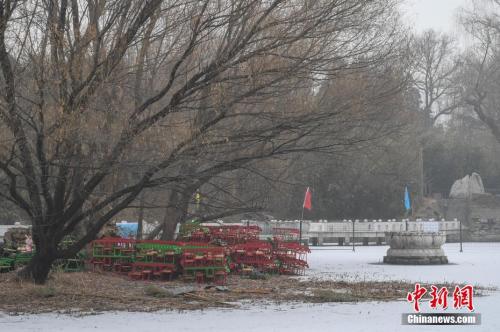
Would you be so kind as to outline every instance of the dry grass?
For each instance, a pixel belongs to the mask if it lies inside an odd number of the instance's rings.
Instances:
[[[147,297],[148,296],[159,298],[172,297],[172,296],[173,295],[163,288],[153,284],[145,286],[144,289],[144,293]]]
[[[38,286],[40,287],[35,287],[30,290],[33,296],[43,298],[47,298],[56,296],[56,291],[54,287]]]
[[[315,289],[310,297],[310,302],[319,303],[345,302],[356,302],[361,300],[362,298],[354,296],[351,292],[345,291],[341,291],[325,289]]]
[[[111,310],[122,311],[192,310],[213,307],[236,307],[241,300],[253,302],[264,301],[277,303],[296,302],[324,303],[331,302],[382,301],[405,299],[408,292],[413,290],[415,284],[406,282],[352,282],[329,280],[314,280],[302,281],[297,278],[282,276],[271,276],[264,280],[254,280],[233,276],[228,277],[228,291],[218,291],[213,287],[207,288],[203,285],[188,284],[178,280],[170,282],[144,281],[133,281],[124,276],[108,273],[97,273],[89,272],[67,273],[57,272],[52,274],[45,286],[17,280],[14,273],[0,274],[0,310],[12,314],[53,312],[85,314]],[[186,286],[194,286],[194,290],[186,294],[173,295],[181,288],[186,288]]]

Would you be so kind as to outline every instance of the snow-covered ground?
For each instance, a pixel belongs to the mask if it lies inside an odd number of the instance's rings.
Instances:
[[[463,243],[463,253],[460,253],[460,245],[456,243],[446,243],[443,248],[451,264],[435,266],[431,265],[417,266],[381,264],[388,247],[384,246],[356,247],[354,252],[346,247],[341,251],[336,247],[319,247],[313,248],[313,252],[308,258],[310,268],[307,276],[322,278],[341,278],[353,280],[386,280],[390,279],[426,282],[455,282],[477,284],[484,286],[496,286],[500,288],[500,243]]]
[[[494,292],[490,296],[474,298],[476,311],[482,314],[482,326],[401,326],[401,314],[411,312],[411,307],[406,301],[374,302],[351,304],[338,303],[314,305],[310,304],[245,306],[241,309],[215,309],[191,312],[123,313],[107,313],[94,316],[78,317],[50,314],[22,316],[8,316],[0,314],[0,331],[140,331],[274,331],[401,331],[464,331],[468,329],[476,331],[500,331],[500,292]],[[444,266],[396,266],[379,264],[388,247],[357,247],[355,252],[348,250],[329,250],[325,247],[315,248],[309,257],[310,269],[307,277],[359,280],[402,280],[436,282],[455,282],[461,285],[469,283],[500,288],[500,243],[464,243],[464,253],[459,253],[459,244],[446,244],[444,248],[451,264]]]

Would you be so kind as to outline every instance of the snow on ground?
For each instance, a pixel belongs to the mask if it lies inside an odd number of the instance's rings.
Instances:
[[[354,253],[351,248],[343,247],[341,251],[336,247],[316,247],[308,258],[310,268],[307,276],[322,278],[342,278],[350,280],[385,280],[389,279],[427,282],[455,282],[477,284],[484,286],[496,286],[500,288],[500,243],[463,243],[463,253],[459,252],[461,246],[457,243],[446,243],[443,248],[451,264],[437,266],[429,265],[421,266],[393,265],[381,264],[388,247],[384,246],[356,247]]]
[[[464,331],[468,329],[475,331],[500,331],[500,292],[494,292],[490,296],[474,298],[476,311],[482,314],[482,326],[401,326],[401,314],[411,312],[412,308],[406,301],[374,302],[351,304],[346,303],[281,305],[246,305],[241,309],[212,309],[203,311],[187,312],[129,313],[122,312],[80,317],[51,314],[19,316],[9,316],[0,314],[0,331],[135,331],[239,331],[360,331]],[[468,283],[500,287],[500,243],[464,243],[464,253],[459,253],[459,244],[446,244],[444,248],[452,264],[444,266],[396,266],[379,264],[388,247],[357,247],[355,252],[348,250],[333,250],[327,247],[314,248],[312,253],[309,257],[310,269],[307,277],[332,278],[354,280],[403,280],[435,282],[456,282],[461,285]]]

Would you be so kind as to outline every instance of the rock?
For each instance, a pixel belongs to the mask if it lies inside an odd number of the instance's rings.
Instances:
[[[484,186],[480,175],[476,173],[472,173],[471,176],[467,175],[463,178],[455,181],[451,188],[450,193],[450,198],[465,198],[469,197],[473,194],[485,194]]]

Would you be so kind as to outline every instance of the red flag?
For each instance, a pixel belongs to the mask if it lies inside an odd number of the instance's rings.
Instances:
[[[309,187],[307,187],[307,188],[304,199],[303,208],[310,210],[312,209],[312,205],[311,200],[312,195]]]

